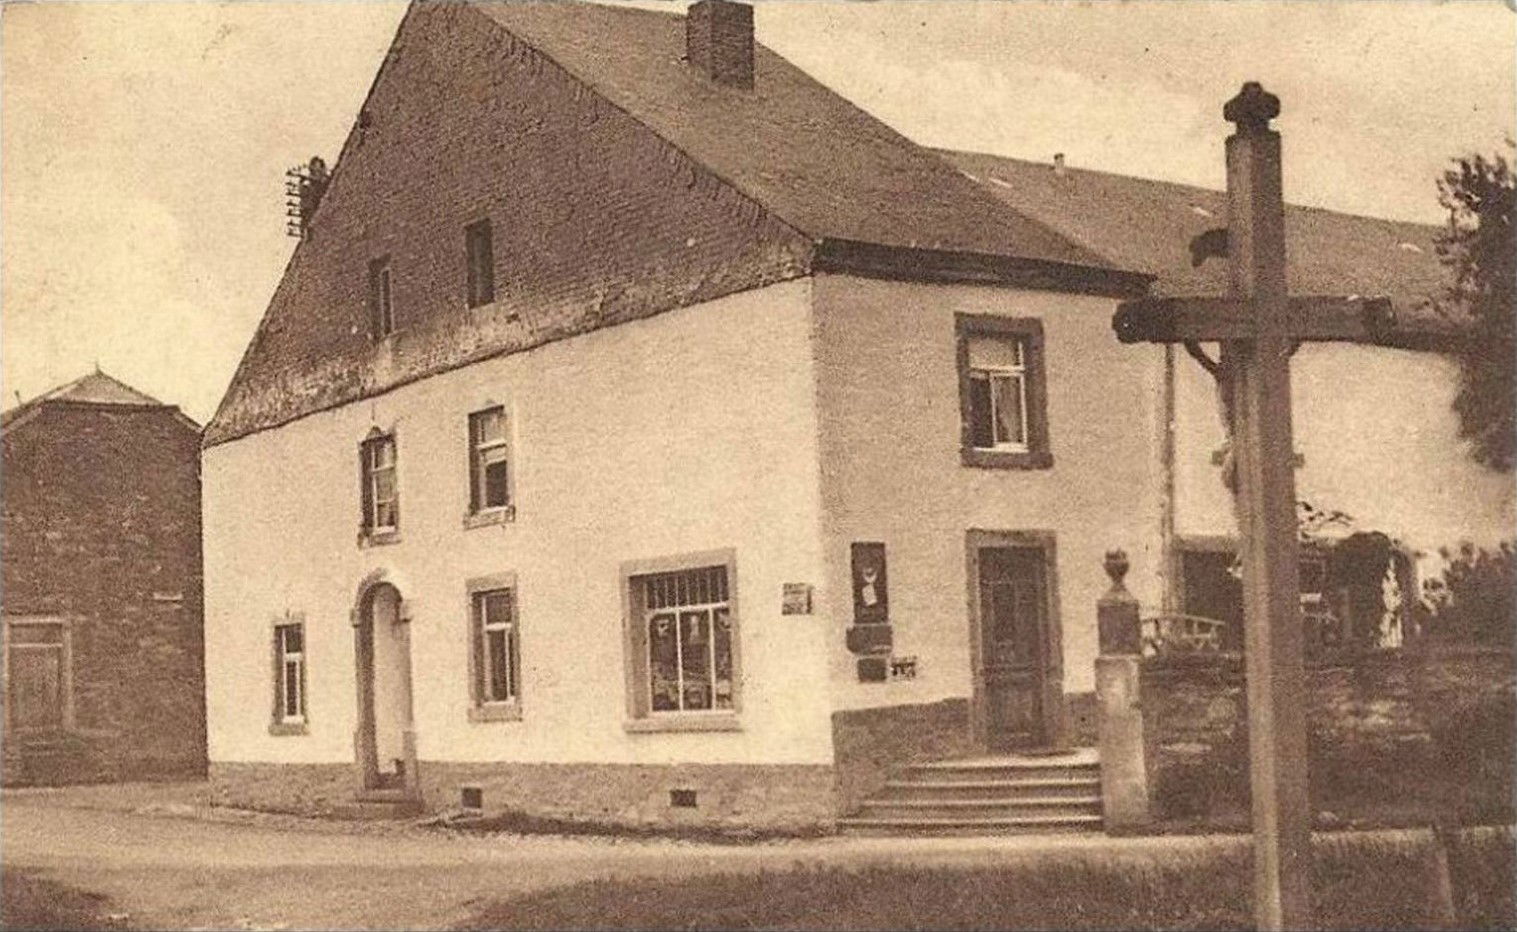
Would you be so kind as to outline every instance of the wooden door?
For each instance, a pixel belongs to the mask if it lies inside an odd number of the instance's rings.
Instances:
[[[1045,726],[1045,672],[1048,665],[1049,623],[1046,556],[1043,548],[1019,546],[982,546],[977,550],[981,698],[987,747],[993,751],[1044,745],[1049,739]]]

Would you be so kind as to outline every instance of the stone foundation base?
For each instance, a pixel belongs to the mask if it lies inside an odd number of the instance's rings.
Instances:
[[[356,793],[355,765],[349,763],[335,764],[285,764],[212,761],[208,773],[212,804],[253,810],[311,815],[323,815],[351,803]]]
[[[840,811],[845,814],[853,812],[865,798],[883,788],[891,767],[971,755],[976,752],[972,737],[968,699],[948,699],[933,703],[890,706],[838,711],[831,715]]]
[[[833,768],[827,765],[456,763],[423,760],[417,768],[425,809],[435,812],[459,808],[462,787],[480,787],[485,814],[516,812],[539,817],[621,826],[692,827],[793,832],[831,831],[836,814]],[[347,764],[211,763],[212,802],[236,807],[320,815],[352,802],[355,795],[354,766]]]

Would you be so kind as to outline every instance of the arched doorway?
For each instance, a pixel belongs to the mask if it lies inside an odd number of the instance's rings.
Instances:
[[[372,792],[389,791],[413,796],[419,787],[417,780],[410,653],[409,618],[399,591],[394,585],[381,579],[368,582],[360,594],[355,612],[355,645],[358,705],[358,725],[354,743],[362,790]]]

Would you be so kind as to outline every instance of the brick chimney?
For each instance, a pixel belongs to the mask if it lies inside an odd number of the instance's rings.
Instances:
[[[750,5],[723,0],[700,0],[688,8],[686,19],[686,57],[689,64],[717,83],[747,89],[753,88],[754,39],[753,9]]]

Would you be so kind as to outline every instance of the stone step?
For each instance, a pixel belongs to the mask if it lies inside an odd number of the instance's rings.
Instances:
[[[891,800],[873,799],[865,801],[859,814],[860,818],[909,820],[932,819],[962,820],[967,819],[1094,817],[1099,820],[1103,812],[1100,796],[1066,798],[992,798],[961,800]]]
[[[1097,833],[1103,828],[1101,815],[1089,816],[1029,816],[982,818],[931,818],[899,819],[855,817],[838,820],[839,829],[846,834],[861,835],[963,835]]]
[[[1045,797],[1076,798],[1100,795],[1100,781],[1097,775],[1086,777],[1043,778],[1017,778],[997,780],[946,780],[917,777],[887,781],[882,790],[875,798],[883,800],[900,799],[936,800],[997,798],[1016,799],[1031,797]]]
[[[1099,780],[1099,764],[1069,764],[1049,762],[1011,762],[949,761],[912,765],[896,769],[891,778],[900,781],[948,782],[954,781],[969,782],[1043,780]]]

